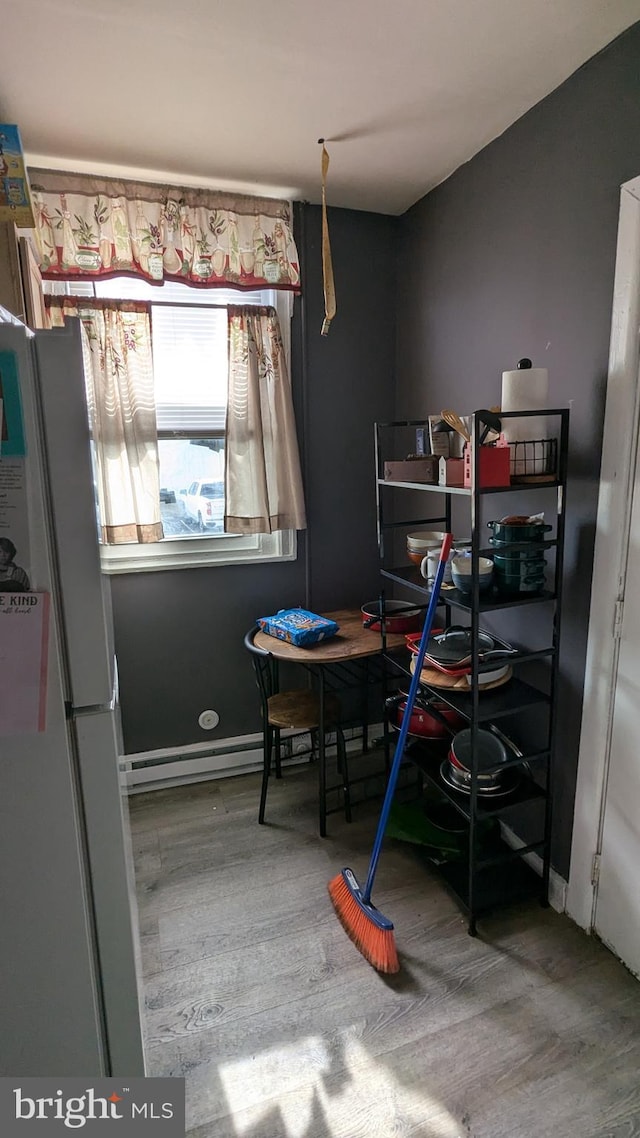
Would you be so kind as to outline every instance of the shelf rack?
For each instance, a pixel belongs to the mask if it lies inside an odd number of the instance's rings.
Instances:
[[[559,438],[555,481],[485,488],[480,485],[480,448],[475,444],[481,432],[481,411],[471,415],[471,486],[467,488],[384,480],[384,460],[400,456],[388,451],[400,431],[406,439],[410,430],[429,427],[425,420],[407,420],[375,424],[377,530],[383,601],[386,588],[396,585],[420,595],[421,605],[427,605],[431,589],[414,566],[389,564],[397,532],[422,527],[452,531],[452,499],[468,499],[471,534],[472,588],[469,595],[449,587],[440,597],[447,625],[451,623],[451,610],[467,615],[471,633],[472,663],[469,691],[421,685],[423,692],[454,709],[467,721],[472,733],[471,793],[454,790],[442,777],[440,769],[446,750],[412,739],[404,757],[419,768],[427,784],[437,790],[468,823],[467,856],[465,862],[443,862],[436,867],[467,916],[469,935],[476,935],[479,914],[524,897],[538,896],[542,904],[547,905],[551,859],[551,831],[556,739],[564,541],[565,529],[569,409],[504,413],[502,419],[542,416],[553,423]],[[484,499],[500,494],[532,495],[548,494],[555,502],[555,533],[534,548],[555,551],[553,579],[537,594],[503,595],[494,587],[487,595],[479,592],[478,557],[495,555],[495,547],[484,548],[481,538]],[[477,657],[482,614],[531,606],[540,606],[540,620],[546,619],[550,632],[548,646],[532,651],[523,648],[508,660],[515,673],[525,664],[547,663],[544,690],[515,674],[504,686],[481,692],[478,678],[496,664],[481,666]],[[546,711],[546,738],[544,746],[532,749],[520,744],[523,755],[510,760],[503,768],[523,772],[514,794],[493,800],[479,793],[475,740],[481,726],[497,720],[514,720],[535,706]],[[543,807],[540,836],[516,849],[502,840],[489,849],[482,848],[482,826],[490,818],[496,819],[530,802]],[[435,515],[398,519],[398,495],[407,491],[418,492],[436,505]],[[387,653],[384,621],[381,642],[389,674],[398,683],[410,676],[409,660]],[[524,857],[536,853],[542,861],[542,874],[535,873]],[[529,543],[513,543],[500,547],[504,553],[532,549]]]

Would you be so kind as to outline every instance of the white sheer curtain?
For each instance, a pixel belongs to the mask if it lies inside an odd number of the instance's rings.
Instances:
[[[157,542],[164,537],[160,514],[158,451],[151,340],[150,304],[136,301],[87,300],[70,297],[46,297],[51,326],[60,326],[70,315],[79,317],[82,325],[88,405],[93,439],[103,542],[108,544]]]
[[[277,313],[272,307],[232,306],[228,310],[229,346],[229,379],[226,431],[225,530],[230,533],[251,534],[306,528],[306,521],[302,481],[291,390]]]

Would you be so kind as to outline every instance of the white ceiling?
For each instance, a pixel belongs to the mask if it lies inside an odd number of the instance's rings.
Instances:
[[[14,0],[0,0],[0,120],[19,124],[29,163],[91,172],[166,178],[174,182],[280,194],[317,203],[320,199],[320,135],[328,138],[331,160],[327,198],[330,205],[400,214],[477,152],[640,16],[640,0],[316,0]]]

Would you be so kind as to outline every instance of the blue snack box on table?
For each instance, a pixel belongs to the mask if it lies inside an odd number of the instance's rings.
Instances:
[[[339,625],[334,621],[300,608],[282,609],[272,617],[258,618],[257,623],[263,631],[269,635],[297,646],[309,646],[334,636],[339,631]]]

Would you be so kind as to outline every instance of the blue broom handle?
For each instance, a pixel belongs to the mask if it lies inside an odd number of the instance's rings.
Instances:
[[[406,743],[410,720],[420,680],[421,672],[431,630],[434,620],[444,573],[452,542],[452,534],[446,534],[442,544],[440,556],[422,633],[401,725],[370,861],[366,883],[362,895],[364,903],[369,903],[388,819]]]

